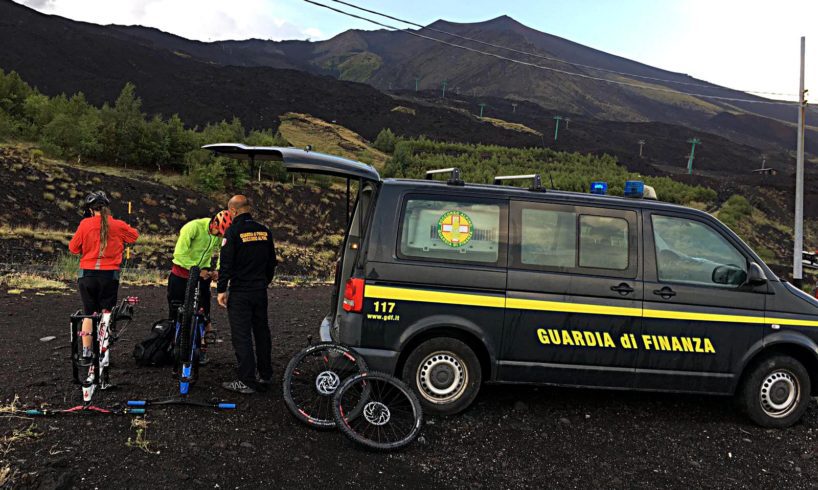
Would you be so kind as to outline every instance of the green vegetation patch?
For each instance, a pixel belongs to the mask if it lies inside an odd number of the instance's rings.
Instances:
[[[397,112],[407,114],[412,116],[416,115],[416,110],[408,107],[402,106],[397,106],[392,109],[391,108],[391,112]]]
[[[376,54],[369,52],[361,52],[347,57],[341,61],[338,62],[335,68],[339,74],[339,78],[346,81],[365,82],[382,66],[383,60]]]
[[[539,136],[541,135],[541,133],[529,127],[519,123],[514,123],[506,121],[501,119],[486,117],[482,117],[481,120],[489,123],[497,127],[514,131],[525,133],[533,134]]]
[[[520,149],[489,145],[476,145],[436,142],[423,138],[413,140],[399,140],[395,144],[393,157],[384,168],[384,177],[423,178],[426,170],[440,168],[459,167],[466,182],[491,183],[495,176],[540,173],[544,185],[550,188],[552,179],[555,189],[578,192],[588,192],[591,181],[606,181],[609,186],[609,194],[622,196],[625,180],[642,180],[654,187],[660,200],[684,205],[690,202],[709,203],[716,201],[717,193],[712,189],[680,183],[666,177],[642,177],[619,165],[614,157],[606,155],[600,156],[561,152],[537,148]],[[514,184],[529,186],[529,181]]]
[[[10,290],[62,290],[67,288],[64,282],[53,280],[36,274],[24,273],[14,273],[0,276],[0,284]]]

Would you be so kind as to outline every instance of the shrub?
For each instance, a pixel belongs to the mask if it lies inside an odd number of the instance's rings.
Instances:
[[[56,198],[54,194],[50,192],[44,192],[43,195],[43,199],[46,201],[53,202],[55,199]]]
[[[739,195],[732,195],[724,204],[718,213],[718,218],[729,227],[735,231],[740,229],[743,222],[751,216],[753,208],[747,199]]]
[[[377,136],[373,144],[374,147],[379,150],[388,153],[394,152],[397,139],[394,133],[390,129],[386,128],[381,130]]]
[[[69,201],[64,200],[60,200],[57,204],[59,208],[63,211],[67,211],[75,208],[75,204]]]

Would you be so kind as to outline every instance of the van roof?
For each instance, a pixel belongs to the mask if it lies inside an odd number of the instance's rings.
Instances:
[[[511,197],[528,200],[559,201],[588,204],[625,206],[637,209],[651,209],[671,211],[681,211],[710,216],[708,213],[693,208],[657,200],[606,195],[547,189],[540,191],[534,191],[524,187],[505,185],[470,183],[466,182],[462,185],[452,185],[442,180],[407,179],[399,178],[387,178],[382,181],[384,186],[395,187],[400,187],[412,190],[422,188],[431,190],[444,188],[449,190],[464,189],[485,193],[485,197]]]

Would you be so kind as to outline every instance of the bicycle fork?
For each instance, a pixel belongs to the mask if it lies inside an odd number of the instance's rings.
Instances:
[[[191,332],[192,335],[190,357],[182,365],[180,380],[180,394],[184,396],[188,394],[190,385],[196,378],[196,370],[195,366],[197,358],[201,349],[201,343],[204,336],[205,323],[201,321],[197,321]]]

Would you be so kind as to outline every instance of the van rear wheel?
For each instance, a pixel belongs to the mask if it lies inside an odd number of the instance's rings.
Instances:
[[[748,415],[754,422],[764,427],[777,428],[785,428],[794,424],[802,417],[810,402],[811,387],[809,374],[803,364],[794,358],[783,355],[776,355],[765,358],[753,367],[745,379],[740,395],[740,401]]]
[[[442,415],[456,414],[464,410],[472,403],[480,388],[482,377],[480,363],[474,351],[465,343],[457,339],[446,337],[439,337],[425,341],[411,352],[403,368],[402,378],[418,395],[424,410],[430,413]]]

